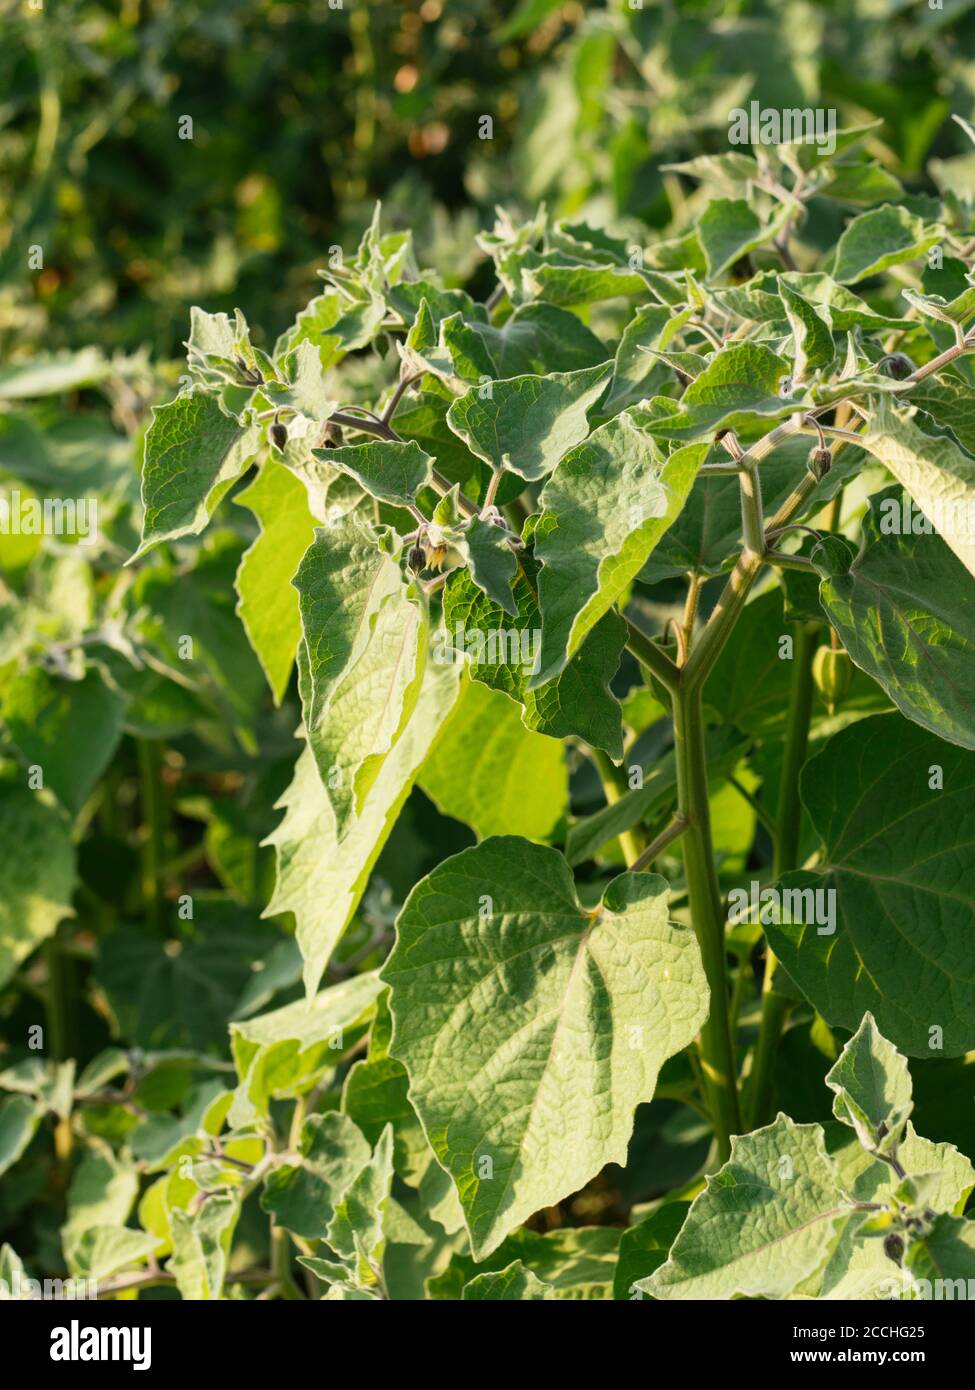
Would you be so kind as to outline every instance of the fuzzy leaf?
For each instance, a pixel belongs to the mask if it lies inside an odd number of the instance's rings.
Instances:
[[[260,430],[256,424],[242,426],[236,418],[223,412],[215,396],[195,387],[162,407],[153,407],[153,421],[146,434],[142,483],[142,498],[145,511],[141,543],[133,559],[139,558],[156,544],[190,534],[197,534],[205,528],[222,497],[252,461],[258,449]]]
[[[306,488],[288,468],[268,457],[253,483],[233,499],[249,508],[260,523],[261,533],[241,558],[235,582],[238,599],[237,612],[269,683],[276,705],[284,699],[301,634],[299,598],[291,583],[302,557],[314,538],[315,520],[308,506]]]
[[[693,1202],[667,1262],[637,1285],[656,1299],[729,1299],[737,1296],[783,1298],[825,1261],[838,1222],[846,1213],[847,1207],[837,1187],[819,1125],[797,1125],[781,1114],[774,1124],[732,1140],[731,1158],[716,1175],[708,1178],[706,1188]]]
[[[480,388],[473,388],[451,405],[446,417],[451,430],[466,443],[470,450],[494,469],[508,468],[530,482],[549,475],[561,458],[588,434],[587,410],[597,402],[612,372],[608,364],[571,373],[554,373],[544,376],[522,376],[491,383],[491,395],[481,398]]]
[[[706,1016],[708,992],[694,936],[668,920],[666,881],[654,875],[623,874],[606,888],[601,906],[589,913],[578,905],[569,867],[558,852],[511,837],[498,837],[445,861],[412,891],[398,920],[397,943],[382,973],[392,988],[393,1039],[390,1052],[405,1064],[411,1080],[410,1096],[437,1157],[455,1179],[476,1259],[488,1254],[528,1215],[578,1189],[608,1162],[624,1162],[635,1105],[652,1097],[660,1065],[691,1041]]]
[[[542,622],[542,649],[539,669],[532,677],[528,688],[535,689],[558,676],[579,649],[587,635],[626,590],[684,504],[707,449],[702,445],[679,449],[667,459],[656,443],[625,413],[596,430],[590,439],[567,455],[541,494],[542,515],[535,532],[535,556],[541,563],[538,590]]]

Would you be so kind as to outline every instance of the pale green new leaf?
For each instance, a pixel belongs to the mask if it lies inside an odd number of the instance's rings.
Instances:
[[[542,566],[537,587],[542,620],[542,648],[539,666],[528,685],[533,690],[556,677],[575,654],[590,631],[624,593],[683,506],[707,450],[705,445],[685,447],[667,457],[653,438],[637,426],[625,412],[596,430],[590,438],[565,457],[541,494],[542,515],[535,532],[535,554]]]
[[[232,1238],[240,1213],[240,1198],[219,1193],[207,1196],[202,1205],[193,1212],[174,1210],[171,1215],[173,1252],[168,1267],[184,1300],[207,1301],[220,1299],[226,1277]]]
[[[273,1216],[275,1222],[305,1240],[322,1239],[333,1217],[336,1202],[370,1158],[371,1150],[358,1127],[345,1115],[335,1111],[312,1115],[304,1122],[298,1144],[299,1163],[279,1163],[267,1176],[261,1198],[261,1207]]]
[[[335,815],[338,840],[342,840],[364,808],[365,799],[389,753],[407,725],[419,695],[426,658],[428,620],[425,608],[394,559],[379,547],[377,536],[355,517],[345,517],[334,526],[317,530],[293,581],[299,593],[303,638],[298,654],[299,682],[306,734]]]
[[[203,531],[223,496],[253,460],[259,446],[260,428],[255,422],[243,427],[237,419],[222,410],[215,396],[195,386],[168,404],[153,409],[153,421],[146,434],[142,482],[144,517],[141,543],[133,559],[138,558],[160,542]]]
[[[382,1281],[382,1263],[386,1242],[386,1217],[390,1201],[393,1177],[393,1130],[391,1125],[386,1125],[374,1149],[337,1202],[326,1232],[326,1242],[352,1273],[354,1284],[367,1289]]]
[[[237,612],[267,678],[276,704],[284,699],[301,634],[299,597],[291,583],[302,556],[314,538],[315,520],[309,508],[306,488],[290,470],[269,456],[252,484],[234,499],[249,508],[260,523],[261,533],[243,555],[234,581],[238,597]]]
[[[886,1153],[897,1147],[913,1108],[912,1083],[906,1060],[891,1043],[881,1036],[872,1015],[868,1011],[854,1035],[845,1045],[837,1061],[826,1076],[826,1084],[835,1092],[833,1110],[837,1119],[851,1126],[861,1144],[868,1150]]]
[[[661,1064],[691,1042],[707,1015],[708,991],[694,934],[668,921],[667,882],[654,874],[622,874],[606,888],[601,905],[589,912],[578,905],[570,870],[559,852],[512,837],[492,838],[445,861],[412,891],[398,919],[396,945],[382,973],[392,992],[394,1029],[390,1052],[405,1064],[410,1077],[410,1096],[435,1152],[456,1182],[476,1259],[486,1256],[527,1216],[580,1188],[608,1162],[624,1163],[635,1105],[652,1097]]]
[[[443,813],[469,824],[480,837],[508,833],[536,840],[549,840],[564,816],[568,802],[568,776],[562,742],[525,728],[518,702],[480,682],[465,680],[455,713],[419,772],[418,783]]]
[[[338,408],[339,402],[328,390],[318,347],[305,338],[285,355],[281,367],[283,382],[266,382],[264,390],[272,404],[279,407],[287,407],[317,424],[325,423]]]
[[[551,1302],[556,1296],[551,1286],[543,1283],[519,1261],[514,1261],[503,1270],[478,1275],[465,1286],[461,1296],[463,1301],[495,1300],[514,1301],[543,1300]]]
[[[491,383],[488,388],[473,387],[449,407],[446,420],[452,431],[467,444],[471,451],[495,469],[508,469],[533,482],[549,474],[564,455],[589,434],[587,412],[600,397],[612,373],[609,363],[570,373],[554,373],[544,376],[521,376]]]
[[[319,992],[313,999],[290,1004],[252,1020],[233,1022],[230,1029],[232,1053],[240,1082],[229,1116],[231,1125],[250,1123],[258,1113],[266,1113],[270,1097],[292,1095],[309,1087],[322,1072],[336,1066],[343,1053],[361,1033],[371,1017],[374,1003],[383,985],[374,972],[363,973]]]
[[[277,806],[287,811],[279,826],[264,841],[276,849],[277,871],[275,891],[264,915],[271,917],[286,912],[294,913],[297,940],[305,961],[304,982],[309,995],[314,992],[337,944],[357,908],[374,865],[394,825],[422,763],[457,700],[461,666],[428,664],[416,710],[381,768],[340,848],[335,814],[317,770],[313,753],[306,745],[297,761],[292,782]]]
[[[849,1209],[837,1186],[819,1125],[797,1125],[781,1113],[772,1125],[732,1140],[731,1157],[693,1202],[667,1262],[636,1285],[656,1299],[726,1300],[736,1297],[784,1298],[827,1258],[837,1223]]]

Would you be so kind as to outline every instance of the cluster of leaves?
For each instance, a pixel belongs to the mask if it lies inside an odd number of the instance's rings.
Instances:
[[[418,265],[410,234],[372,225],[269,353],[254,342],[244,316],[193,310],[183,384],[144,433],[142,538],[122,573],[103,557],[74,631],[49,630],[33,589],[10,585],[2,691],[12,855],[3,897],[6,979],[48,953],[36,982],[54,1002],[79,934],[53,936],[82,870],[84,926],[101,937],[92,986],[104,1017],[139,1050],[102,1049],[76,1074],[67,1052],[43,1064],[25,1044],[0,1077],[0,1152],[28,1194],[60,1167],[25,1163],[54,1120],[55,1158],[76,1157],[60,1241],[71,1272],[116,1289],[175,1285],[188,1298],[327,1290],[325,1297],[889,1296],[928,1277],[969,1277],[972,1131],[958,1107],[975,1041],[971,945],[975,724],[971,616],[975,553],[965,527],[926,522],[975,509],[973,205],[964,195],[909,195],[867,148],[875,125],[840,131],[831,157],[805,145],[738,151],[680,167],[707,191],[694,221],[646,247],[580,222],[500,218],[478,241],[498,280],[485,303]],[[121,922],[134,908],[75,858],[94,816],[113,845],[120,785],[106,794],[98,776],[117,747],[139,754],[146,935]],[[180,829],[158,814],[176,782],[176,813],[206,821],[205,857],[225,896],[186,876],[200,849],[166,860]],[[762,878],[760,912],[727,928],[723,901]],[[824,208],[847,219],[825,257],[815,243]],[[815,650],[828,641],[836,657],[814,690]],[[830,1063],[838,1129],[822,1111]],[[229,1054],[212,1032],[217,1014],[231,1020]],[[561,1229],[537,1230],[541,1209],[559,1208]],[[766,1125],[776,1093],[793,1118]],[[38,406],[13,415],[29,438]],[[795,909],[833,901],[828,920]]]

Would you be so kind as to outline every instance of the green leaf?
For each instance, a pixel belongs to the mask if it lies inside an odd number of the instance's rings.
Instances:
[[[426,658],[427,614],[395,560],[378,546],[378,538],[355,517],[346,517],[329,528],[318,529],[293,581],[299,593],[303,640],[298,652],[299,682],[307,737],[335,815],[338,840],[342,840],[364,809],[365,798],[409,720],[419,695]]]
[[[490,1253],[524,1218],[578,1189],[608,1162],[624,1163],[635,1105],[652,1097],[660,1065],[690,1042],[706,1017],[708,992],[694,936],[668,920],[666,881],[654,875],[624,874],[613,880],[593,912],[579,907],[569,867],[558,852],[510,836],[491,839],[444,862],[412,891],[398,919],[396,945],[382,973],[392,989],[393,1038],[390,1049],[410,1074],[410,1096],[438,1159],[455,1179],[477,1260]]]
[[[934,437],[924,432],[911,408],[901,408],[885,395],[874,400],[862,439],[863,447],[876,456],[910,494],[921,510],[969,572],[975,576],[975,542],[971,521],[975,514],[975,460],[947,435]]]
[[[693,440],[721,429],[740,429],[788,416],[813,404],[805,396],[791,391],[783,395],[783,386],[790,374],[788,365],[763,343],[743,342],[724,347],[712,357],[707,366],[686,389],[675,414],[652,421],[652,433],[675,439]]]
[[[303,555],[314,539],[315,520],[308,506],[306,489],[288,468],[268,457],[252,484],[233,499],[249,508],[260,524],[260,535],[242,556],[235,582],[238,599],[237,611],[271,688],[275,703],[279,706],[285,696],[301,633],[299,598],[291,583]]]
[[[41,799],[40,794],[6,780],[0,782],[0,843],[4,847],[0,872],[0,985],[6,984],[22,961],[54,932],[61,919],[73,915],[71,900],[76,884],[75,852],[63,818]]]
[[[73,1271],[76,1277],[84,1279],[103,1279],[116,1272],[141,1264],[160,1249],[161,1241],[154,1235],[125,1227],[95,1225],[82,1232],[73,1249]]]
[[[619,760],[623,750],[620,706],[609,686],[619,666],[626,635],[625,621],[611,610],[596,624],[576,654],[556,678],[533,690],[528,688],[530,668],[538,654],[541,626],[537,594],[538,566],[533,557],[522,551],[512,591],[519,615],[514,623],[506,621],[504,612],[481,592],[466,571],[452,573],[445,588],[444,615],[447,636],[456,651],[468,651],[471,677],[523,703],[522,720],[526,727],[558,739],[575,735]],[[491,649],[491,634],[495,636],[494,660]]]
[[[358,445],[313,451],[317,457],[350,476],[374,497],[392,506],[406,507],[415,502],[417,491],[430,485],[433,460],[415,441],[402,442],[374,440]]]
[[[822,872],[788,874],[777,887],[804,894],[772,913],[765,930],[787,973],[830,1024],[854,1030],[869,1009],[883,1035],[910,1057],[954,1057],[975,1047],[975,1011],[970,943],[975,891],[975,830],[972,819],[975,755],[942,742],[898,715],[875,715],[837,733],[805,767],[801,782],[802,799],[825,848]]]
[[[900,263],[918,258],[943,239],[944,228],[927,225],[922,218],[912,215],[905,207],[886,204],[859,215],[848,224],[836,245],[831,272],[836,281],[842,284],[853,284]]]
[[[644,1297],[638,1281],[648,1278],[664,1263],[690,1209],[690,1203],[686,1201],[668,1201],[635,1226],[625,1230],[620,1241],[619,1258],[614,1283],[613,1297],[617,1300],[638,1299]]]
[[[94,1227],[124,1227],[139,1191],[139,1177],[134,1165],[116,1157],[108,1145],[103,1145],[86,1153],[72,1177],[67,1199],[68,1215],[61,1233],[66,1262],[73,1273],[79,1272],[76,1256],[86,1233]],[[91,1250],[85,1250],[82,1257],[87,1263],[91,1258]]]
[[[668,752],[650,767],[643,769],[642,786],[629,789],[615,801],[571,825],[566,840],[566,857],[573,867],[593,857],[602,846],[639,823],[649,821],[660,815],[676,802],[676,766],[673,752]],[[748,748],[748,741],[728,725],[707,732],[706,751],[709,781],[712,786],[717,786],[735,769]]]
[[[613,375],[607,395],[600,404],[600,414],[611,416],[655,393],[669,377],[662,364],[650,354],[649,349],[665,350],[675,335],[692,315],[694,310],[686,308],[676,312],[669,306],[650,305],[640,308],[626,326],[618,344],[613,365]]]
[[[40,769],[44,786],[51,790],[72,816],[79,814],[114,753],[121,738],[125,701],[116,690],[107,685],[97,670],[89,669],[79,681],[61,679],[36,666],[13,679],[5,688],[0,713],[8,735],[26,764]]]
[[[912,1241],[905,1257],[905,1265],[911,1276],[912,1297],[928,1300],[966,1296],[975,1275],[975,1222],[950,1215],[939,1215],[928,1233]],[[963,1292],[958,1294],[958,1281],[962,1281],[961,1288]]]
[[[815,305],[785,283],[781,283],[780,292],[793,336],[795,348],[793,379],[798,382],[803,380],[808,374],[831,366],[835,356],[835,350],[828,307]]]
[[[471,389],[451,405],[446,417],[451,430],[466,443],[471,451],[494,469],[509,469],[529,481],[536,481],[550,473],[562,457],[588,434],[587,410],[599,399],[610,376],[609,363],[571,373],[554,373],[544,376],[520,376]]]
[[[334,1215],[335,1204],[370,1158],[371,1150],[359,1129],[346,1115],[333,1111],[310,1116],[303,1125],[298,1144],[299,1164],[283,1163],[273,1168],[266,1178],[260,1206],[272,1215],[276,1224],[307,1240],[323,1239]]]
[[[486,376],[494,381],[526,375],[545,375],[551,372],[570,373],[605,363],[608,354],[605,344],[586,327],[575,313],[550,303],[539,302],[519,305],[502,326],[478,322],[459,314],[444,320],[441,326],[441,341],[450,353],[455,373],[465,382],[478,383]]]
[[[826,1077],[826,1083],[835,1093],[833,1109],[837,1119],[851,1126],[861,1144],[868,1150],[886,1153],[896,1149],[913,1108],[911,1080],[906,1060],[880,1033],[871,1014],[866,1013],[856,1033],[846,1044],[838,1059]]]
[[[838,1223],[848,1209],[837,1187],[819,1125],[797,1125],[781,1114],[774,1124],[732,1140],[731,1157],[715,1176],[708,1177],[706,1188],[693,1202],[667,1262],[637,1286],[656,1299],[730,1299],[737,1296],[783,1298],[820,1266],[827,1256]]]
[[[462,1298],[464,1289],[479,1275],[499,1273],[516,1261],[545,1285],[552,1287],[554,1298],[575,1301],[610,1300],[620,1244],[620,1230],[611,1227],[583,1226],[561,1228],[540,1233],[526,1228],[515,1229],[491,1254],[476,1262],[467,1251],[454,1253],[446,1269],[426,1281],[426,1291],[430,1299],[446,1301]]]
[[[22,1155],[31,1141],[44,1116],[45,1108],[31,1097],[24,1095],[13,1095],[0,1100],[0,1174],[6,1172]]]
[[[297,413],[318,424],[326,422],[337,410],[339,401],[331,396],[327,386],[318,346],[303,338],[283,358],[280,369],[284,376],[284,382],[267,381],[263,389],[272,405],[280,407],[289,407]]]
[[[173,1253],[168,1263],[169,1270],[175,1277],[178,1290],[184,1300],[205,1301],[220,1300],[227,1272],[231,1244],[240,1212],[240,1198],[219,1193],[207,1196],[205,1202],[193,1212],[174,1210],[171,1215]]]
[[[264,916],[294,913],[297,940],[305,961],[304,980],[309,995],[315,991],[337,944],[357,908],[373,868],[410,791],[419,768],[458,697],[460,666],[428,664],[414,715],[381,768],[340,848],[335,813],[318,773],[313,753],[306,745],[297,761],[292,782],[277,805],[287,811],[280,824],[264,841],[276,849],[277,876],[274,894]]]
[[[557,1297],[550,1285],[543,1284],[532,1271],[528,1270],[520,1261],[514,1261],[503,1270],[478,1275],[465,1286],[461,1296],[463,1301],[492,1300],[518,1301],[539,1300],[551,1300]]]
[[[830,539],[813,550],[813,560],[822,576],[820,603],[854,662],[879,683],[905,716],[942,738],[975,750],[975,706],[970,695],[975,686],[975,580],[940,537],[933,533],[922,512],[911,512],[909,499],[898,489],[889,489],[870,499],[870,510],[864,522],[860,553],[854,556],[843,540]],[[925,531],[911,529],[918,522]]]
[[[518,616],[518,607],[512,591],[512,584],[518,572],[518,559],[509,542],[508,534],[504,528],[480,517],[473,517],[465,528],[462,543],[468,561],[471,579],[484,594],[513,617]]]
[[[702,445],[679,449],[667,459],[654,440],[625,413],[597,429],[589,439],[565,457],[541,494],[542,515],[535,532],[535,556],[541,563],[538,590],[542,622],[542,648],[539,669],[532,677],[528,689],[535,689],[558,676],[582,645],[586,636],[626,590],[684,504],[707,449]]]
[[[266,1113],[268,1100],[275,1095],[291,1095],[308,1088],[323,1071],[335,1066],[369,1015],[383,984],[373,972],[361,974],[320,992],[309,1002],[301,1001],[252,1019],[231,1024],[231,1048],[241,1084],[230,1118],[232,1124],[248,1122],[256,1112]]]
[[[551,839],[568,805],[568,776],[561,742],[525,728],[517,702],[477,681],[466,681],[450,723],[421,768],[417,781],[442,812],[470,825],[480,837],[508,833],[538,840]]]
[[[368,1158],[336,1204],[326,1235],[327,1243],[345,1265],[352,1271],[354,1284],[367,1289],[381,1281],[383,1256],[386,1242],[385,1221],[390,1200],[393,1176],[393,1131],[391,1125],[386,1125],[372,1154]]]
[[[146,434],[142,486],[144,517],[141,544],[132,559],[137,559],[160,542],[203,531],[223,496],[251,463],[258,448],[260,433],[257,423],[242,427],[236,418],[223,412],[215,396],[196,386],[162,407],[154,407],[152,424]]]
[[[709,281],[715,280],[734,263],[775,236],[790,213],[788,206],[782,205],[771,223],[764,225],[745,199],[718,198],[710,201],[704,213],[697,219],[696,228],[707,265],[707,277]]]

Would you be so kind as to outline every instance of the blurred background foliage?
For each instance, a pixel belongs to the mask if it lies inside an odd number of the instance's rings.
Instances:
[[[881,115],[886,126],[875,144],[894,173],[919,179],[928,159],[960,155],[964,137],[945,123],[949,111],[970,112],[975,84],[975,4],[953,0],[934,10],[923,0],[605,0],[605,4],[544,0],[276,0],[3,0],[0,93],[0,353],[96,344],[110,351],[145,345],[159,358],[179,355],[189,301],[218,311],[241,303],[272,339],[308,300],[330,245],[354,246],[378,196],[385,201],[384,224],[413,228],[422,259],[449,284],[478,284],[474,231],[498,200],[524,211],[543,198],[555,214],[667,224],[680,211],[681,187],[660,165],[703,150],[727,148],[727,110],[754,98],[769,106],[836,105],[842,125]],[[43,269],[26,270],[27,247],[44,248]],[[948,173],[975,180],[975,154]],[[180,119],[192,117],[193,139],[180,139]],[[492,139],[484,139],[483,116],[493,119]]]

